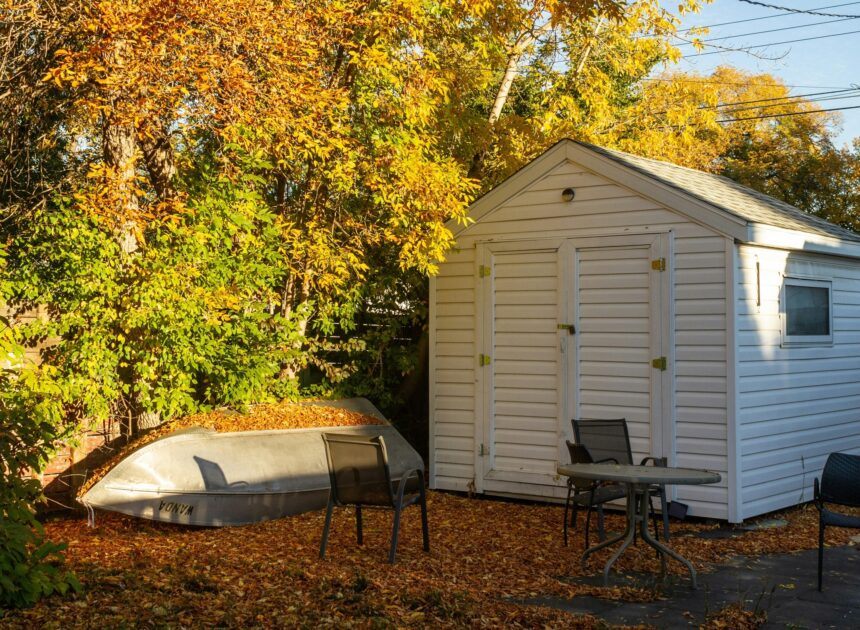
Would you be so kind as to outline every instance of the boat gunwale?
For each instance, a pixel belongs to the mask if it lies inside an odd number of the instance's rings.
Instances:
[[[166,489],[140,489],[127,486],[105,485],[105,489],[114,490],[130,493],[162,494],[181,495],[205,495],[238,496],[275,495],[308,493],[315,492],[327,492],[330,490],[329,486],[296,490],[282,490],[278,491],[270,490],[242,492],[219,490],[188,490]]]

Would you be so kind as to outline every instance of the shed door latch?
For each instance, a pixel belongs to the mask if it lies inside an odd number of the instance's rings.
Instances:
[[[667,360],[665,356],[652,359],[651,363],[652,367],[664,371],[667,369]]]
[[[567,330],[570,335],[574,335],[576,331],[575,330],[575,326],[572,324],[561,324],[561,323],[557,325],[557,329],[560,330]]]

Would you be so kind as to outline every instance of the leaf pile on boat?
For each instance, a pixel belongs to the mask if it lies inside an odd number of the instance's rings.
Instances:
[[[302,404],[284,401],[276,403],[255,404],[245,414],[230,410],[219,410],[186,416],[169,421],[136,436],[119,447],[112,447],[114,452],[105,462],[89,473],[77,496],[82,496],[115,466],[132,452],[160,438],[182,429],[200,427],[219,432],[231,432],[294,429],[345,426],[379,425],[384,423],[375,417],[349,410],[329,406]]]

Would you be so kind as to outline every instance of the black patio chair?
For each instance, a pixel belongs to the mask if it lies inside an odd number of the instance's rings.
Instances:
[[[404,508],[417,503],[421,508],[421,514],[424,551],[430,552],[424,474],[422,469],[405,470],[395,490],[392,482],[385,443],[382,436],[360,436],[335,433],[322,434],[326,452],[331,486],[320,550],[320,559],[325,557],[334,506],[355,506],[358,545],[363,545],[362,508],[385,508],[394,510],[392,537],[389,556],[391,565],[395,562],[401,515]]]
[[[573,419],[572,423],[576,442],[587,448],[595,463],[612,462],[625,465],[634,464],[626,419],[621,419]],[[667,542],[670,537],[668,508],[665,487],[661,485],[649,486],[649,497],[659,497],[663,524],[663,537]],[[667,463],[666,458],[649,457],[642,458],[638,465],[652,465],[665,467]],[[655,514],[652,507],[652,515],[654,519],[655,535],[659,540],[659,534]]]
[[[827,503],[849,507],[860,507],[860,455],[853,455],[842,453],[831,453],[825,464],[820,483],[818,477],[814,481],[814,501],[819,513],[818,577],[818,590],[822,591],[823,558],[825,529],[827,526],[860,529],[860,517],[832,511],[826,507]]]
[[[596,481],[569,477],[567,483],[568,488],[565,506],[563,529],[564,546],[568,546],[568,523],[575,531],[577,524],[578,510],[581,506],[586,508],[585,541],[585,547],[588,548],[591,516],[596,507],[598,517],[598,535],[601,542],[605,540],[604,516],[603,504],[627,496],[626,488],[619,484],[609,484]],[[571,463],[594,463],[588,450],[583,445],[565,441],[570,455]],[[572,513],[568,521],[568,514],[572,506]]]

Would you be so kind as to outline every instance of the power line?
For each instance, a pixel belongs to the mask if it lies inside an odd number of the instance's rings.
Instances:
[[[714,105],[703,105],[697,109],[713,109],[728,108],[743,105],[757,104],[777,101],[781,101],[777,105],[797,103],[799,99],[807,99],[811,102],[821,100],[832,100],[829,98],[811,98],[809,97],[824,96],[834,94],[843,94],[846,92],[856,92],[858,93],[850,96],[855,97],[860,96],[860,88],[855,87],[844,89],[810,93],[798,95],[784,95],[784,96],[725,103]]]
[[[754,120],[770,118],[777,118],[811,114],[838,111],[843,111],[847,110],[860,109],[860,105],[852,106],[796,112],[784,113],[747,117],[724,119],[714,121],[719,123],[728,122],[734,122],[748,120]]]
[[[806,102],[810,103],[853,98],[860,98],[860,88],[856,88],[812,93],[800,95],[785,95],[785,96],[717,104],[718,105],[702,105],[696,108],[700,110],[730,109],[734,112],[752,109],[757,109],[787,105],[794,105]],[[652,115],[667,114],[669,110],[660,110]],[[752,107],[733,109],[740,105],[752,105]],[[829,94],[841,94],[841,96],[825,97]],[[808,98],[815,96],[825,96],[824,98]],[[845,96],[845,92],[855,92]]]
[[[834,108],[776,114],[767,114],[755,116],[719,119],[713,122],[720,123],[726,123],[753,120],[780,118],[820,113],[847,110],[860,109],[860,105]],[[706,124],[711,124],[704,122],[692,122],[681,125],[677,124],[673,125],[664,125],[654,128],[660,130],[681,129],[685,127],[699,127]],[[635,121],[627,121],[626,125],[635,122]],[[610,130],[605,130],[599,133],[606,133]]]
[[[829,13],[825,13],[814,10],[805,10],[781,6],[766,3],[755,0],[738,0],[741,2],[749,4],[791,13],[801,14],[816,15],[827,17],[838,17],[853,18],[860,17],[860,15],[850,15]]]
[[[829,20],[779,28],[739,34],[698,40],[699,42],[703,43],[750,36],[797,29],[813,27],[815,26],[853,20],[859,18],[841,18],[839,19]],[[682,46],[692,45],[695,43],[686,41],[678,46]]]
[[[860,98],[860,93],[830,97],[818,99],[811,99],[804,101],[788,101],[765,104],[754,105],[735,109],[732,105],[721,106],[730,112],[732,115],[737,112],[777,107],[789,105],[798,105],[806,103],[818,103],[828,101],[851,99]]]
[[[760,83],[740,82],[732,82],[705,80],[658,78],[643,78],[644,81],[680,83],[739,86],[746,87],[780,87],[802,89],[852,89],[850,88],[843,88],[843,86],[823,86],[801,85],[792,85],[780,83]]]
[[[789,16],[795,12],[789,11],[784,13],[744,19],[691,27],[677,31],[680,33],[698,29],[706,29],[723,26],[772,19]],[[813,11],[860,4],[857,0],[850,2],[824,6],[811,9]]]
[[[747,46],[728,52],[748,52],[754,49],[766,48],[766,47],[786,44],[816,40],[853,34],[860,33],[860,30],[830,34],[812,37],[776,42],[772,42],[764,44]],[[724,50],[701,53],[683,56],[685,59],[722,53]]]

